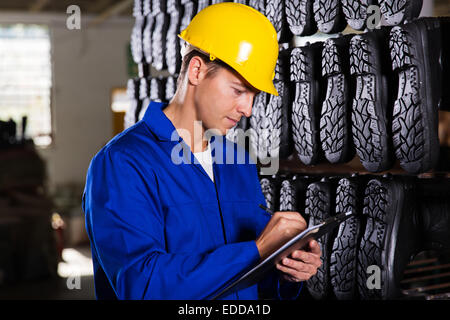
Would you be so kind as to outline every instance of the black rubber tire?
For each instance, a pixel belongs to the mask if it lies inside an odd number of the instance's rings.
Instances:
[[[173,97],[176,91],[177,85],[177,78],[173,76],[169,76],[166,81],[165,88],[164,93],[165,91],[165,101],[169,102]]]
[[[268,94],[264,92],[261,92],[255,96],[252,109],[252,114],[249,120],[250,126],[250,134],[249,132],[250,139],[250,143],[249,150],[252,157],[261,159],[265,159],[268,153],[261,149],[265,147],[265,141],[263,141],[262,133],[263,127],[268,122],[265,119],[265,111],[268,97],[267,96]]]
[[[266,0],[249,0],[249,6],[250,6],[257,10],[265,15],[266,5]]]
[[[145,27],[145,22],[146,22],[144,17],[140,16],[141,17],[136,17],[134,26],[133,27],[131,35],[131,39],[130,43],[132,56],[135,63],[140,63],[144,62],[143,49],[143,31]]]
[[[178,35],[180,27],[182,15],[182,7],[178,5],[180,2],[172,0],[168,2],[169,25],[166,36],[166,45],[165,58],[168,72],[173,75],[179,73],[181,68],[181,62],[180,43],[178,40]]]
[[[208,6],[210,1],[208,0],[198,0],[197,3],[197,13],[198,13],[202,10]]]
[[[292,102],[292,91],[291,84],[283,81],[276,81],[274,84],[279,96],[270,95],[266,111],[267,128],[269,129],[269,144],[268,152],[271,158],[275,158],[286,159],[293,153],[293,146],[291,130],[291,123],[290,119]]]
[[[440,17],[439,19],[441,30],[441,39],[442,49],[441,56],[440,60],[442,65],[442,88],[443,88],[450,83],[450,44],[448,40],[448,36],[450,33],[450,17]],[[445,111],[450,111],[450,90],[442,90],[442,100],[440,106],[440,110]]]
[[[185,29],[186,29],[192,19],[195,15],[197,11],[197,2],[195,1],[187,0],[183,0],[181,1],[183,14],[181,19],[179,33]],[[179,39],[180,43],[180,47],[184,42],[184,39]]]
[[[150,78],[144,78],[144,77],[139,79],[139,99],[143,100],[144,98],[148,98],[150,95]]]
[[[319,31],[326,33],[337,33],[343,31],[347,25],[344,16],[342,12],[342,6],[340,0],[314,0],[313,8],[314,12],[314,17],[318,27]]]
[[[138,113],[138,121],[142,120],[147,110],[150,103],[150,99],[147,97],[143,99],[142,99],[140,104],[141,106]]]
[[[151,0],[152,12],[153,15],[155,15],[161,12],[166,13],[167,11],[167,5],[168,1],[166,0]]]
[[[280,190],[279,211],[296,211],[297,209],[297,205],[296,190],[295,185],[291,178],[287,178],[282,181],[281,182]]]
[[[365,230],[360,246],[358,258],[358,266],[357,270],[358,280],[358,287],[359,293],[362,299],[382,299],[382,289],[369,289],[366,284],[367,280],[367,268],[373,264],[383,269],[382,256],[388,224],[389,207],[388,191],[379,180],[371,180],[366,187],[363,213],[367,219]],[[386,283],[385,272],[381,272],[381,283],[382,287]]]
[[[292,37],[292,33],[291,33],[286,21],[285,10],[285,4],[284,0],[266,0],[266,6],[265,15],[273,25],[277,33],[277,38],[278,42],[282,43],[289,42]]]
[[[142,3],[146,1],[140,0],[134,0],[132,11],[132,15],[135,17],[141,17],[144,15],[143,12],[144,8],[143,10],[144,3]]]
[[[156,14],[154,24],[154,29],[152,33],[152,43],[151,47],[152,53],[152,64],[154,68],[158,71],[168,68],[165,60],[166,42],[166,37],[169,25],[169,15],[163,12],[159,12],[161,13]]]
[[[165,91],[164,93],[165,88],[165,84],[166,78],[160,77],[152,77],[150,80],[150,100],[153,101],[161,102],[165,100]]]
[[[308,186],[306,194],[305,212],[309,217],[308,225],[314,225],[334,215],[335,190],[330,181],[322,181],[312,183]],[[306,283],[309,292],[314,299],[319,300],[323,300],[329,298],[332,293],[330,278],[330,263],[332,244],[334,240],[334,233],[328,233],[317,240],[321,249],[322,253],[321,257],[322,265],[317,271],[316,275],[312,276]]]
[[[342,9],[348,25],[352,28],[356,30],[364,30],[366,27],[368,16],[367,8],[371,5],[376,4],[375,0],[342,0]]]
[[[139,93],[139,85],[140,81],[139,78],[135,78],[127,80],[127,95],[130,101],[130,105],[125,114],[124,121],[124,130],[133,125],[137,122],[137,113],[140,106]]]
[[[385,177],[372,180],[368,182],[365,192],[363,214],[367,219],[364,233],[359,247],[357,272],[358,280],[358,290],[362,300],[396,299],[401,296],[400,284],[406,267],[411,258],[417,251],[420,236],[414,222],[417,218],[416,205],[415,201],[416,197],[412,185],[404,178]],[[368,270],[369,266],[378,266],[380,273],[380,288],[369,288],[368,283],[370,274]]]
[[[295,91],[293,100],[291,117],[292,123],[293,143],[300,161],[306,165],[313,165],[318,163],[323,156],[320,144],[320,119],[322,103],[321,98],[323,95],[321,93],[323,89],[321,85],[320,75],[321,61],[321,52],[322,48],[321,43],[317,43],[310,46],[294,48],[291,52],[290,67],[291,65],[291,79],[294,83]]]
[[[334,241],[332,251],[330,262],[330,273],[331,283],[335,296],[340,300],[353,300],[358,298],[357,281],[356,275],[357,265],[358,251],[364,225],[360,215],[362,211],[362,198],[364,186],[358,178],[344,178],[339,181],[336,193],[336,215],[350,211],[354,211],[354,216],[350,218],[341,224],[337,235]]]
[[[135,98],[129,100],[130,102],[128,109],[126,111],[124,118],[124,129],[126,129],[133,125],[137,122],[137,115],[140,110],[139,108],[140,106],[140,100]]]
[[[440,179],[442,181],[434,181],[433,189],[437,189],[432,195],[425,196],[419,200],[421,216],[418,226],[423,232],[423,240],[422,242],[423,250],[448,251],[450,250],[450,199],[448,196],[450,193],[450,179]]]
[[[354,145],[361,162],[366,169],[371,172],[381,172],[391,168],[394,161],[391,126],[393,103],[389,90],[393,87],[392,78],[390,67],[382,58],[388,48],[383,46],[383,42],[387,43],[387,39],[383,36],[382,32],[375,31],[368,33],[353,36],[350,45],[350,72],[356,79],[356,86],[352,109],[352,128]]]
[[[438,19],[427,18],[417,20],[406,25],[394,27],[390,34],[390,45],[393,70],[396,74],[398,79],[398,93],[394,106],[392,126],[393,142],[396,157],[400,160],[401,167],[411,173],[419,173],[428,171],[436,165],[439,155],[438,118],[438,108],[441,95],[441,76],[442,70],[439,61],[441,46],[440,42],[441,38]]]
[[[318,28],[314,18],[313,4],[314,0],[285,0],[285,8],[286,20],[289,26],[290,31],[297,36],[307,36],[312,35],[317,32]]]
[[[348,53],[349,37],[344,35],[344,37],[327,39],[324,44],[322,58],[322,74],[327,82],[327,88],[326,97],[322,105],[320,124],[320,137],[322,148],[327,159],[331,163],[343,163],[351,160],[355,154],[351,130],[351,103],[354,91],[353,84],[349,76],[349,57]]]
[[[132,78],[127,81],[127,97],[130,99],[134,99],[139,98],[139,87],[140,79],[138,78]]]
[[[146,18],[145,27],[143,30],[143,35],[142,33],[143,41],[143,45],[142,43],[143,48],[143,52],[144,60],[146,64],[151,64],[152,62],[152,35],[154,28],[154,18],[151,14],[144,17]]]
[[[380,8],[382,14],[383,14],[386,24],[392,26],[399,25],[407,21],[412,21],[413,19],[418,17],[421,11],[423,0],[379,0]]]
[[[142,2],[142,15],[145,16],[150,15],[152,11],[152,1],[150,0],[141,0]]]
[[[260,178],[261,189],[266,201],[266,207],[273,212],[275,212],[279,210],[279,188],[277,179],[273,177],[262,177],[264,178]]]
[[[296,202],[297,208],[296,206],[297,212],[298,212],[303,216],[306,221],[309,221],[309,216],[306,212],[306,205],[307,191],[308,187],[311,183],[316,181],[317,179],[311,178],[313,177],[298,175],[294,175],[292,179],[295,185],[296,189]]]

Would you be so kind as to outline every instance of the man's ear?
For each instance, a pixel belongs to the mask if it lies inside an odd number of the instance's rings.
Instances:
[[[207,69],[206,63],[199,57],[195,56],[191,58],[188,68],[188,76],[189,82],[193,85],[197,85],[204,79],[206,75]]]

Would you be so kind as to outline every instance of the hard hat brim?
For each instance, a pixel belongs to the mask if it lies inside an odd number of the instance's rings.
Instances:
[[[261,91],[277,96],[279,96],[279,95],[272,81],[267,82],[265,83],[261,83],[261,81],[253,81],[241,73],[240,73],[238,69],[227,63],[222,59],[220,55],[216,55],[214,59],[218,59],[226,64],[232,69],[235,71],[253,87]],[[191,43],[184,38],[183,36],[183,32],[177,35],[178,37],[191,45],[200,51],[204,53],[209,54],[206,50],[197,44],[193,43]]]

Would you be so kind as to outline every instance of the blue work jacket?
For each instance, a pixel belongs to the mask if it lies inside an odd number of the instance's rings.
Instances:
[[[179,136],[172,123],[161,110],[168,104],[151,102],[142,120],[116,136],[93,157],[88,170],[82,205],[85,213],[87,231],[91,242],[96,295],[98,299],[208,299],[226,286],[230,281],[256,264],[260,259],[255,240],[270,219],[270,215],[258,207],[265,203],[255,165],[245,150],[221,136],[211,138],[214,179],[214,183],[203,168],[195,159],[189,148]],[[223,299],[258,299],[258,289],[256,284],[225,297]],[[278,283],[278,294],[280,289],[278,282],[269,277],[265,281],[266,288]]]

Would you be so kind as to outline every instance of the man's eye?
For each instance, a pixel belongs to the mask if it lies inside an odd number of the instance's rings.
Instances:
[[[240,95],[244,92],[243,91],[236,89],[234,89],[235,94]]]

